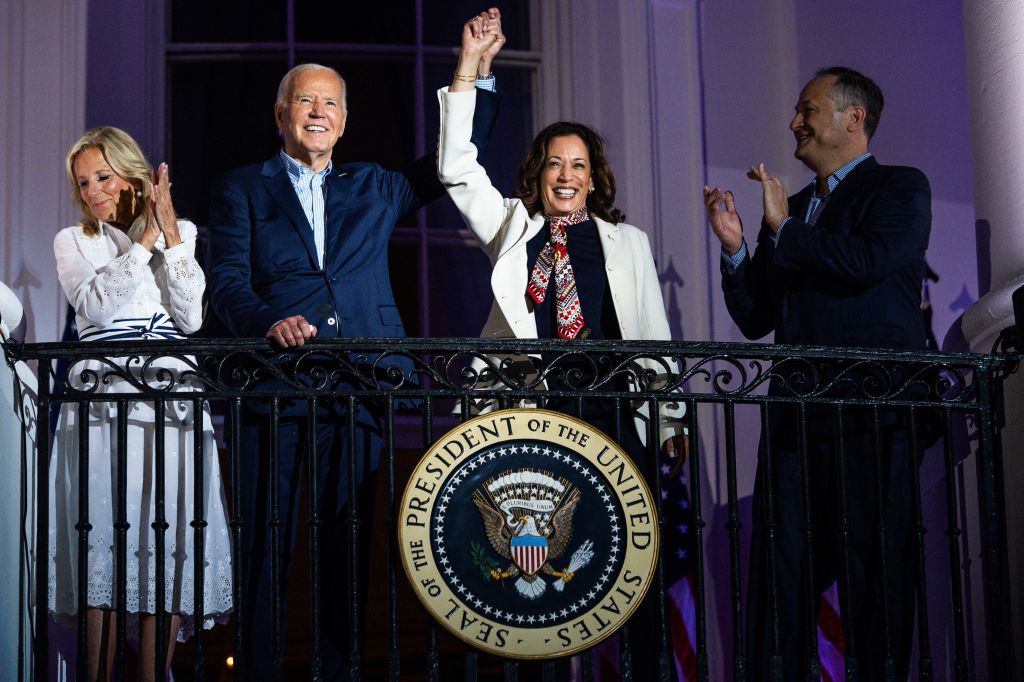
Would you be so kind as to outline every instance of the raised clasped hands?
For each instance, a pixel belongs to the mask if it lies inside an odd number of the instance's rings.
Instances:
[[[763,162],[755,166],[751,166],[747,173],[747,177],[761,183],[763,194],[763,209],[765,222],[772,231],[777,233],[781,224],[788,215],[788,193],[786,187],[778,177],[768,172]]]
[[[481,62],[486,58],[488,65],[506,40],[501,30],[501,19],[499,10],[493,7],[473,17],[465,23],[463,29],[462,46],[463,52],[479,55]]]
[[[491,8],[471,18],[463,25],[461,51],[450,91],[455,92],[472,90],[477,77],[485,77],[490,75],[491,63],[506,40],[501,28],[501,17],[498,8]]]

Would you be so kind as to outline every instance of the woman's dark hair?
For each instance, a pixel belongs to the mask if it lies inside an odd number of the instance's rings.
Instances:
[[[614,205],[616,186],[604,149],[604,140],[597,132],[580,123],[561,121],[549,125],[538,134],[519,170],[519,188],[516,196],[522,200],[530,215],[544,211],[540,193],[539,180],[547,158],[549,145],[554,138],[570,135],[577,135],[582,139],[587,148],[590,161],[594,191],[588,194],[586,204],[589,213],[615,225],[626,218]]]

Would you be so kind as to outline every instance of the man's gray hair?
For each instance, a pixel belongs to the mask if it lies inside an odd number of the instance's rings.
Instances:
[[[344,79],[336,69],[315,63],[304,63],[296,66],[289,70],[284,76],[280,82],[277,94],[276,106],[282,106],[288,103],[291,93],[292,85],[295,79],[303,72],[316,70],[328,72],[334,75],[338,80],[341,85],[342,95],[342,105],[343,111],[347,112],[347,85]]]

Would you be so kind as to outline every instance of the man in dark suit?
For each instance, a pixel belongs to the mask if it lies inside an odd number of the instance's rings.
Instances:
[[[239,168],[223,176],[213,193],[210,218],[212,257],[210,287],[212,305],[235,337],[267,337],[281,346],[300,346],[312,336],[399,337],[405,334],[390,284],[387,246],[397,218],[445,193],[437,177],[435,153],[421,159],[404,171],[392,171],[370,163],[333,164],[331,152],[344,131],[347,115],[345,82],[334,69],[305,63],[287,72],[279,87],[274,116],[284,143],[281,152],[262,164]],[[241,446],[240,490],[244,525],[238,559],[244,571],[241,589],[246,651],[240,652],[246,679],[280,678],[283,640],[276,626],[283,619],[284,587],[295,539],[301,462],[318,473],[316,489],[310,491],[322,525],[319,537],[321,646],[324,680],[343,678],[359,659],[352,633],[361,617],[353,606],[353,583],[365,594],[369,539],[367,519],[382,442],[380,412],[358,402],[352,415],[341,405],[322,405],[317,414],[316,450],[313,454],[305,405],[282,405],[274,449],[266,409],[242,410],[240,431],[231,435]],[[481,149],[497,112],[493,86],[490,64],[504,40],[500,33],[500,16],[494,8],[467,22],[476,37],[489,33],[497,36],[478,72],[478,111],[473,140]],[[350,555],[345,522],[351,502],[364,519],[356,558]],[[357,500],[349,501],[350,471],[354,471]],[[279,603],[274,604],[273,576],[276,568]],[[277,510],[271,497],[276,484]]]
[[[930,231],[930,188],[919,169],[879,165],[867,149],[883,108],[882,92],[872,80],[850,69],[837,67],[820,70],[801,92],[790,127],[796,138],[795,156],[814,172],[815,180],[792,197],[762,162],[747,173],[762,186],[764,217],[752,258],[747,249],[731,192],[703,188],[710,226],[722,245],[723,290],[730,315],[746,337],[756,340],[774,331],[776,343],[924,350],[925,338],[920,311],[924,258]],[[814,668],[817,606],[821,591],[839,580],[845,643],[863,681],[907,677],[913,626],[915,578],[911,529],[913,488],[918,456],[910,451],[907,421],[889,410],[875,423],[868,412],[845,408],[841,439],[837,434],[834,409],[810,407],[803,432],[795,409],[772,408],[761,446],[754,492],[754,527],[748,593],[748,639],[751,680],[770,679],[772,664],[780,665],[784,680],[804,680]],[[800,440],[806,440],[807,471],[801,472]],[[837,531],[844,510],[849,533],[844,541]],[[806,531],[805,508],[815,530]],[[779,371],[795,382],[797,374]],[[883,446],[875,453],[876,435]],[[841,442],[843,458],[836,457]]]

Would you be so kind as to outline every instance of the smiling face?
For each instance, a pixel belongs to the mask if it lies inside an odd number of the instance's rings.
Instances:
[[[310,69],[298,73],[292,81],[289,95],[284,103],[278,103],[275,108],[277,126],[283,137],[285,150],[288,155],[318,171],[325,168],[330,159],[334,145],[344,132],[347,114],[344,110],[343,85],[330,70]]]
[[[832,97],[832,87],[837,77],[829,75],[815,78],[808,83],[801,92],[790,127],[796,139],[794,155],[813,171],[819,174],[831,172],[847,161],[851,148],[857,141],[851,134],[850,107],[845,111],[836,111]]]
[[[572,134],[552,138],[548,146],[546,158],[539,179],[541,201],[546,214],[552,216],[565,216],[585,205],[588,193],[593,189],[591,162],[586,144],[580,136]]]
[[[112,222],[119,214],[134,214],[134,189],[130,183],[113,171],[99,148],[89,147],[79,152],[74,161],[73,169],[80,196],[85,205],[93,216],[100,221]],[[118,213],[119,202],[131,202],[131,206],[122,207],[122,213]]]

